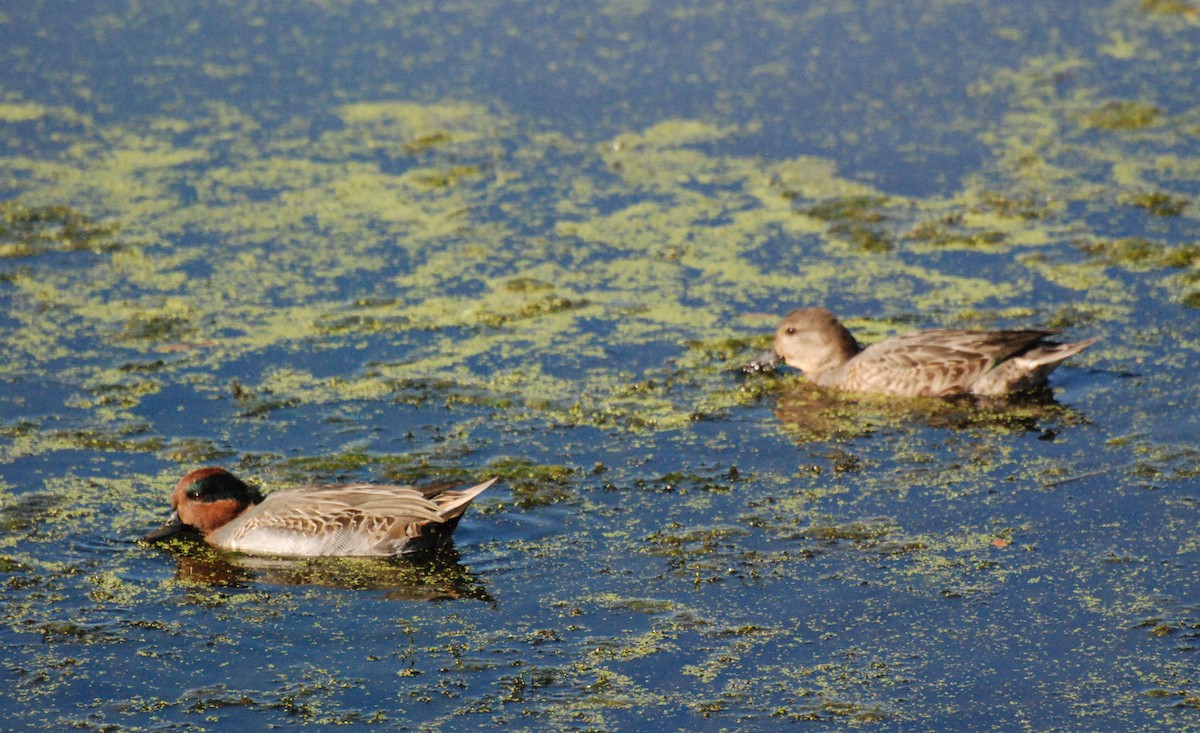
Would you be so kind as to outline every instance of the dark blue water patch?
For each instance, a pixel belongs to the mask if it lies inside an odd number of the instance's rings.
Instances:
[[[442,400],[430,400],[414,404],[384,399],[365,401],[353,398],[327,403],[305,403],[290,395],[272,395],[247,386],[245,396],[239,397],[235,389],[198,389],[186,384],[168,385],[156,394],[146,396],[134,412],[139,419],[145,420],[154,434],[203,441],[206,446],[202,451],[288,456],[299,454],[332,455],[349,449],[398,454],[421,449],[441,440],[444,429],[472,416],[470,409],[448,407]],[[174,452],[177,444],[169,442],[164,449]],[[404,388],[397,386],[397,394],[403,397]]]
[[[221,446],[227,438],[227,425],[235,419],[239,411],[239,407],[231,392],[215,392],[211,389],[201,389],[192,384],[173,382],[164,384],[157,392],[144,396],[135,410],[135,415],[151,424],[156,435],[167,436],[203,437],[215,441]]]
[[[245,405],[244,409],[215,422],[193,425],[186,435],[207,439],[228,447],[237,453],[261,456],[266,462],[303,456],[338,455],[349,450],[372,450],[376,441],[383,440],[388,447],[394,447],[394,433],[411,434],[422,422],[403,408],[397,407],[389,411],[388,425],[380,426],[363,421],[357,405],[286,404],[272,405],[264,403]]]
[[[758,265],[766,272],[776,271],[781,267],[786,267],[811,253],[820,251],[822,244],[822,238],[819,234],[806,233],[798,236],[782,230],[777,225],[770,225],[763,233],[761,243],[743,250],[740,256]]]
[[[1055,43],[1037,9],[993,6],[989,11],[1005,18],[979,16],[973,7],[970,18],[957,17],[965,8],[939,9],[937,19],[910,13],[898,6],[884,12],[832,14],[802,27],[784,51],[773,47],[754,51],[785,59],[793,74],[772,88],[763,86],[774,78],[742,80],[756,92],[756,105],[743,107],[742,114],[761,121],[761,132],[746,139],[746,152],[773,159],[816,151],[839,162],[845,175],[869,181],[890,192],[914,196],[953,187],[960,174],[973,168],[985,153],[966,123],[970,118],[982,121],[1004,113],[1002,98],[964,94],[983,69],[963,60],[960,48],[973,48],[972,58],[1017,62],[1021,54],[1043,43]],[[1022,43],[1004,40],[992,31],[1001,26],[1021,30]],[[1077,25],[1072,30],[1085,35],[1090,32]],[[945,124],[958,119],[964,124]],[[853,137],[842,133],[854,129]]]
[[[1200,180],[1186,174],[1182,175],[1168,166],[1152,168],[1148,167],[1142,171],[1147,189],[1140,191],[1132,191],[1133,194],[1150,193],[1161,193],[1169,195],[1174,203],[1178,203],[1181,209],[1195,216],[1200,195]],[[1200,134],[1179,135],[1179,144],[1171,148],[1169,154],[1184,158],[1193,158],[1200,154]],[[1135,157],[1151,159],[1164,154],[1164,146],[1154,146],[1145,150],[1140,150],[1131,144],[1125,148]]]
[[[516,260],[516,267],[511,271],[511,275],[519,275],[523,266],[535,266],[550,262],[572,271],[586,271],[598,263],[619,262],[629,257],[629,247],[622,242],[611,243],[597,242],[588,242],[586,246],[578,246],[574,235],[566,234],[552,237],[544,240],[539,236],[537,241],[546,241],[550,244],[542,249],[542,253],[526,258]],[[510,272],[505,272],[502,276],[510,276]],[[663,243],[663,250],[668,247]],[[595,287],[602,286],[598,282]]]
[[[455,471],[476,469],[495,451],[494,444],[523,435],[519,454],[530,460],[554,461],[562,458],[562,444],[571,440],[570,434],[555,435],[552,430],[537,431],[533,426],[499,413],[496,407],[455,399],[455,392],[438,388],[431,393],[431,398],[411,399],[415,395],[424,395],[416,386],[397,386],[396,399],[289,405],[256,414],[237,414],[232,429],[244,437],[232,448],[266,456],[336,456],[346,452],[385,456],[407,456],[416,463]],[[460,425],[471,426],[471,442],[462,441]],[[378,476],[353,475],[338,478],[367,480]],[[221,436],[219,422],[211,437]]]
[[[6,119],[0,134],[0,153],[17,158],[27,156],[33,158],[44,157],[54,157],[63,153],[80,134],[87,122],[79,119],[64,119],[50,115],[24,121]],[[8,200],[19,196],[24,190],[23,183],[35,176],[33,170],[10,169],[0,187],[0,200]],[[0,39],[4,38],[4,32],[10,24],[6,23],[4,28],[0,30]]]
[[[38,492],[44,490],[44,481],[62,476],[66,472],[78,471],[89,463],[94,463],[97,459],[94,451],[82,450],[63,450],[16,457],[0,465],[0,475],[6,483],[12,486],[15,495],[20,495]]]
[[[420,342],[429,338],[429,331],[409,332],[345,337],[313,338],[272,344],[263,348],[242,354],[215,365],[205,365],[205,373],[215,384],[228,386],[231,395],[235,381],[251,393],[272,373],[283,370],[306,373],[311,376],[314,387],[327,380],[335,378],[352,379],[373,364],[386,363],[418,356],[426,345]]]
[[[66,403],[71,399],[80,396],[76,386],[54,379],[31,374],[25,374],[4,378],[1,383],[5,386],[0,394],[0,422],[10,426],[21,420],[37,423],[48,418],[61,419],[67,413],[80,414],[66,407]]]
[[[606,344],[604,349],[606,361],[610,364],[619,364],[628,371],[632,379],[637,379],[639,375],[652,374],[666,366],[681,354],[681,342],[676,334],[664,333],[662,340],[654,340],[636,344],[624,344],[614,339],[606,338],[620,328],[620,324],[614,321],[606,324],[607,328],[601,329],[594,325],[592,330],[596,332],[598,341]]]
[[[1161,34],[1154,29],[1148,29],[1146,41],[1153,44],[1155,35],[1161,43],[1161,57],[1152,58],[1123,59],[1114,54],[1098,54],[1092,65],[1076,70],[1082,84],[1088,84],[1103,91],[1095,103],[1131,101],[1155,107],[1160,111],[1159,125],[1175,115],[1188,115],[1194,107],[1189,100],[1189,94],[1200,82],[1200,69],[1196,63],[1197,52],[1194,45],[1186,45],[1185,34]],[[1193,148],[1197,139],[1193,136],[1183,135],[1181,142],[1190,142]]]
[[[100,451],[90,447],[82,448],[64,448],[15,457],[0,465],[0,478],[13,487],[13,494],[24,495],[47,491],[47,481],[61,481],[65,476],[80,480],[120,478],[126,475],[142,475],[157,471],[162,465],[161,460],[151,452],[118,450]],[[50,503],[65,510],[71,509],[65,504],[70,498],[51,494]],[[115,508],[114,512],[125,511],[125,508]]]
[[[1157,215],[1147,206],[1139,206],[1134,202],[1139,199],[1130,198],[1123,201],[1109,202],[1099,205],[1093,202],[1076,202],[1069,206],[1072,220],[1085,222],[1088,229],[1103,239],[1117,240],[1127,238],[1140,237],[1169,248],[1176,248],[1197,243],[1195,220],[1189,216],[1169,215]],[[1187,194],[1181,195],[1172,190],[1158,192],[1176,199],[1187,199]]]
[[[108,253],[100,251],[102,247],[106,249],[121,247],[116,237],[105,236],[97,239],[95,249],[60,249],[65,245],[56,241],[46,242],[30,241],[34,250],[29,256],[0,259],[0,286],[18,273],[28,275],[41,271],[58,272],[87,271],[111,257]],[[53,236],[49,227],[37,233],[42,236]]]
[[[1030,278],[1030,270],[1015,261],[1012,252],[988,252],[963,249],[946,249],[938,252],[914,254],[905,258],[922,265],[934,267],[937,271],[948,276],[980,279],[994,283],[1014,282],[1020,283]],[[1034,295],[1026,305],[1036,313],[1032,316],[1024,316],[1015,320],[1002,318],[985,324],[988,328],[1027,328],[1039,326],[1038,319],[1044,320],[1063,310],[1063,304],[1072,302],[1078,291],[1034,274],[1036,284],[1031,288]],[[950,320],[958,314],[958,306],[949,304],[896,314],[893,304],[886,313],[888,317],[923,328],[930,328],[951,326]],[[1002,310],[1010,303],[1009,297],[1001,293],[978,301],[972,306],[975,311],[986,313],[989,309]],[[1066,255],[1075,260],[1075,253],[1070,249],[1065,249]]]
[[[184,253],[202,253],[214,248],[229,250],[234,246],[228,243],[215,244],[212,236],[207,233],[186,229],[175,231],[158,241],[151,243],[138,242],[137,245],[146,255],[167,257]],[[191,280],[203,281],[212,279],[216,273],[214,258],[200,256],[175,257],[175,267]],[[123,297],[144,294],[144,285],[141,290],[135,289],[138,285],[122,279],[112,283],[112,292],[118,293]],[[177,185],[187,185],[185,182]]]

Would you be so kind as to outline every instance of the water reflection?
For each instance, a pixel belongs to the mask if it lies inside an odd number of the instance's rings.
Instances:
[[[804,443],[851,439],[866,436],[881,430],[907,428],[915,424],[929,428],[945,430],[990,430],[1006,432],[1037,432],[1041,438],[1051,440],[1063,427],[1087,423],[1086,418],[1076,410],[1058,403],[1049,389],[1004,397],[983,397],[964,395],[946,398],[898,398],[886,396],[857,394],[821,388],[805,380],[797,380],[782,386],[774,413],[797,442]]]
[[[495,601],[479,578],[468,568],[461,564],[459,554],[452,545],[435,552],[412,558],[321,557],[313,558],[261,557],[225,552],[211,547],[198,538],[185,537],[158,544],[176,560],[175,578],[182,581],[216,587],[245,587],[256,584],[303,585],[355,590],[382,591],[385,598],[406,601],[436,601],[460,599],[480,600],[494,605]]]

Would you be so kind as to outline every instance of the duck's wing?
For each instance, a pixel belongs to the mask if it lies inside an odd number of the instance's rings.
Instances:
[[[974,331],[951,329],[941,329],[914,333],[886,340],[868,347],[846,365],[845,384],[849,390],[916,396],[937,396],[970,392],[973,383],[999,364],[1031,348],[1057,332],[1040,330]]]
[[[245,552],[294,555],[392,555],[402,553],[410,541],[424,537],[449,536],[471,500],[492,484],[495,480],[461,491],[452,491],[449,484],[421,488],[405,486],[359,484],[342,484],[302,487],[274,492],[221,531],[226,535],[210,537],[214,544]]]

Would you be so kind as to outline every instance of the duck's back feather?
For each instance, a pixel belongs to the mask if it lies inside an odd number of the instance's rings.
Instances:
[[[339,484],[301,487],[273,492],[262,502],[248,509],[236,519],[209,536],[210,543],[226,549],[258,554],[291,555],[339,555],[384,556],[403,554],[446,543],[471,500],[493,483],[495,479],[461,491],[449,490],[453,483],[419,487],[360,484]]]
[[[947,395],[973,392],[975,383],[997,366],[1035,347],[1056,332],[1041,330],[977,331],[953,329],[938,329],[894,337],[868,347],[844,365],[838,374],[829,374],[845,390],[922,396]]]

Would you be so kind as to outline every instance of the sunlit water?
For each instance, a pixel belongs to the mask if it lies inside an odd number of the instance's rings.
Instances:
[[[1103,3],[935,3],[486,5],[389,7],[329,2],[246,10],[241,3],[10,7],[0,11],[0,327],[7,356],[0,366],[0,558],[5,729],[234,730],[332,726],[350,730],[1178,730],[1200,730],[1198,466],[1200,112],[1195,105],[1200,4],[1146,0]],[[287,561],[227,556],[192,542],[146,547],[134,540],[165,516],[170,488],[187,469],[220,463],[269,490],[305,481],[503,478],[465,515],[452,550],[420,561]],[[814,303],[834,309],[865,342],[913,328],[1047,326],[1103,340],[1053,375],[1053,399],[994,404],[881,400],[821,394],[793,375],[741,375],[785,311]]]

